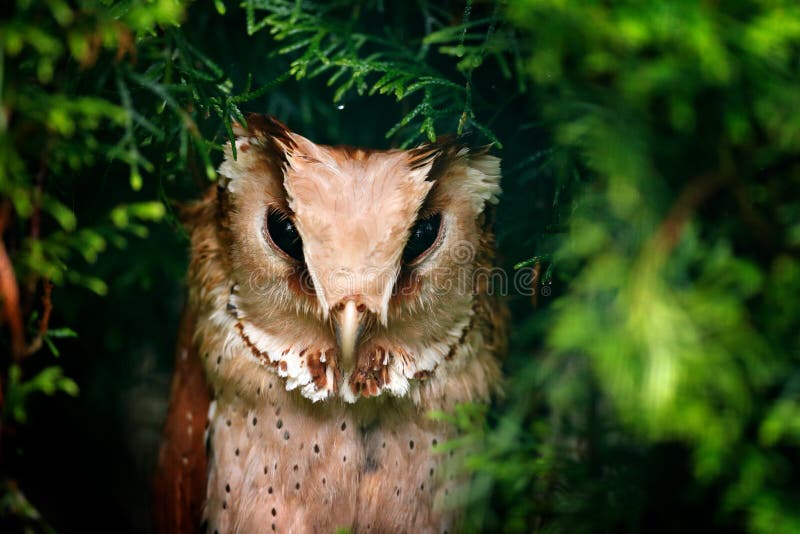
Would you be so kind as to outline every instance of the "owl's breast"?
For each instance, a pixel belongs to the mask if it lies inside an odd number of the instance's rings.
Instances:
[[[409,405],[387,404],[383,410],[366,412],[355,406],[335,401],[325,406],[313,404],[274,387],[263,393],[264,404],[245,408],[241,400],[226,393],[217,399],[212,409],[208,436],[210,456],[206,516],[209,532],[331,532],[343,527],[353,531],[376,531],[441,532],[452,529],[454,518],[446,503],[456,498],[464,481],[448,473],[449,455],[436,453],[437,445],[452,437],[448,427],[430,421]]]

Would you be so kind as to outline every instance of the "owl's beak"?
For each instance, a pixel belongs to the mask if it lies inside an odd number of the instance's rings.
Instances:
[[[352,368],[354,361],[356,347],[361,333],[363,331],[365,318],[365,306],[362,304],[358,304],[355,300],[349,299],[344,303],[338,305],[333,315],[335,331],[341,354],[343,368],[346,369]]]

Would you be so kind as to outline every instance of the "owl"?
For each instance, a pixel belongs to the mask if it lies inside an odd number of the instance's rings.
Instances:
[[[234,128],[235,141],[226,146],[217,186],[186,211],[191,237],[188,307],[182,322],[168,414],[156,478],[156,512],[159,531],[172,532],[297,532],[451,532],[459,530],[460,495],[469,481],[447,466],[458,459],[443,446],[457,435],[451,424],[429,417],[432,411],[451,412],[458,403],[487,402],[500,386],[499,356],[505,343],[505,309],[491,290],[493,239],[488,211],[500,192],[500,163],[485,150],[471,150],[454,136],[408,150],[376,150],[316,144],[271,117],[253,114]]]

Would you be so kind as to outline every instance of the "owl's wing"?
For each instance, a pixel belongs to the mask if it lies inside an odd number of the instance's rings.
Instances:
[[[195,319],[193,313],[187,308],[181,318],[169,404],[154,482],[154,508],[155,530],[160,533],[193,533],[199,531],[203,504],[206,496],[207,462],[204,437],[210,399],[209,392],[200,358],[192,339]]]

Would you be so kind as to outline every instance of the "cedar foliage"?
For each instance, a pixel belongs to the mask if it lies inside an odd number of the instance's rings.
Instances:
[[[0,403],[0,524],[36,532],[85,530],[86,525],[124,524],[129,531],[147,530],[147,488],[166,391],[172,340],[182,299],[186,241],[174,214],[175,203],[195,197],[211,182],[232,123],[246,111],[271,113],[318,142],[408,147],[443,133],[471,134],[476,144],[492,143],[504,162],[504,197],[496,215],[500,260],[510,277],[531,290],[508,297],[514,315],[506,397],[488,409],[468,405],[445,417],[463,430],[462,438],[441,447],[466,447],[474,483],[468,495],[467,531],[704,531],[800,532],[800,476],[796,461],[800,445],[800,10],[793,1],[656,2],[519,0],[384,2],[376,0],[249,0],[234,2],[18,0],[0,8],[0,289]]]

